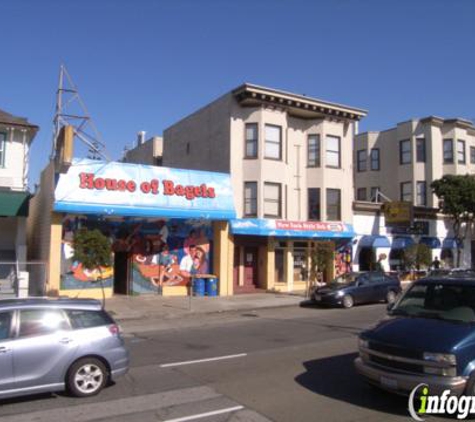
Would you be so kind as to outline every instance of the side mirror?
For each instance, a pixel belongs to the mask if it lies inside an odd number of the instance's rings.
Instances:
[[[387,312],[390,313],[391,313],[391,312],[393,309],[395,305],[394,301],[393,303],[389,303],[387,306]]]

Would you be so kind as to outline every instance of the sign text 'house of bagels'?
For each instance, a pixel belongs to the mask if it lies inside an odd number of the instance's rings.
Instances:
[[[139,189],[145,194],[157,195],[162,192],[165,196],[182,196],[189,200],[197,198],[216,198],[216,193],[214,187],[209,187],[204,183],[200,185],[186,185],[178,184],[170,180],[162,180],[161,182],[157,179],[152,179],[148,181],[142,181],[139,184],[133,180],[127,180],[121,179],[96,177],[93,173],[87,173],[83,172],[79,174],[79,187],[82,189],[115,191],[132,193]]]

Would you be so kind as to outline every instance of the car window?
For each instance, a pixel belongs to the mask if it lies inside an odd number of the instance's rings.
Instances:
[[[30,310],[21,310],[20,314],[19,337],[33,336],[49,334],[59,330],[69,329],[69,325],[62,312],[54,309],[32,309]]]
[[[66,312],[71,322],[71,324],[74,329],[89,328],[107,325],[114,324],[113,320],[106,312],[102,311],[76,310],[67,310]]]
[[[10,312],[4,312],[0,313],[0,341],[5,340],[10,338],[11,329],[12,313]]]
[[[360,285],[368,285],[370,281],[369,282],[369,278],[367,274],[362,274],[364,275],[360,275],[357,280],[359,286]]]
[[[379,283],[383,282],[384,278],[384,274],[380,273],[372,273],[369,279],[371,284]]]

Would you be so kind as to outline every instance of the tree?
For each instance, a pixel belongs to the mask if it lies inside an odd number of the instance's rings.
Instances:
[[[312,281],[317,281],[319,274],[323,275],[328,268],[329,264],[333,263],[334,254],[333,245],[329,243],[317,242],[314,248],[312,248],[310,257],[311,259],[310,277]]]
[[[105,306],[105,295],[102,277],[102,270],[103,268],[111,265],[111,255],[112,251],[109,239],[98,230],[97,229],[89,230],[86,228],[82,228],[75,233],[73,239],[74,255],[73,259],[82,263],[83,267],[89,270],[96,270],[99,274],[98,278],[94,281],[99,281],[101,285],[103,300],[103,306]]]
[[[427,245],[423,244],[415,244],[410,246],[403,250],[403,257],[402,257],[404,265],[408,268],[415,269],[419,270],[422,266],[428,268],[432,261],[431,250]]]
[[[461,248],[465,239],[475,220],[475,178],[470,175],[445,175],[440,179],[433,181],[431,185],[433,192],[439,199],[439,211],[451,218],[453,233],[457,243],[457,266],[460,266]]]

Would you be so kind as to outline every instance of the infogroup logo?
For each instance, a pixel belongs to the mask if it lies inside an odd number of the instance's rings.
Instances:
[[[469,396],[463,395],[459,397],[450,394],[450,390],[446,390],[440,395],[429,395],[429,385],[421,383],[412,390],[409,398],[408,409],[411,416],[415,421],[424,421],[423,416],[427,415],[436,414],[456,415],[457,419],[465,419],[470,414],[475,414],[475,396]]]

